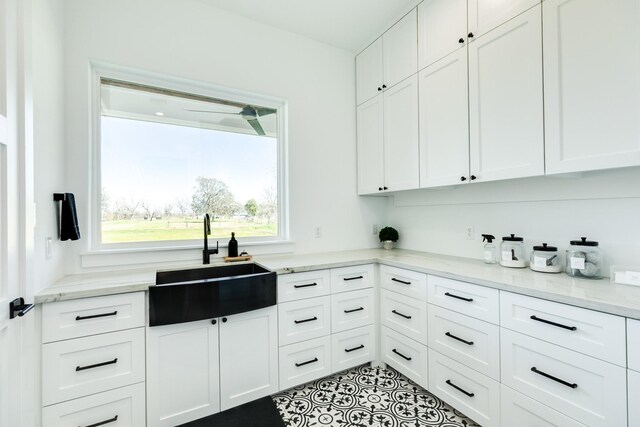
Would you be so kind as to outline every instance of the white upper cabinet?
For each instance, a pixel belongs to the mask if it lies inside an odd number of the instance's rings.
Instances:
[[[384,94],[384,183],[385,190],[393,191],[419,188],[419,148],[418,125],[418,76],[414,75],[387,90]]]
[[[383,46],[382,37],[380,37],[356,57],[357,103],[359,105],[377,95],[382,89],[383,79],[382,52]]]
[[[356,57],[357,97],[357,104],[360,105],[369,100],[379,93],[391,87],[417,72],[417,11],[414,9]]]
[[[359,194],[370,194],[383,190],[384,180],[383,124],[383,96],[380,95],[357,107],[357,144],[358,188]]]
[[[544,47],[546,169],[548,174],[631,166],[640,164],[640,4],[637,0],[547,0],[543,3],[544,23]]]
[[[419,119],[420,187],[424,188],[457,184],[468,180],[469,173],[468,91],[467,80],[467,49],[459,49],[458,51],[431,65],[419,73]]]
[[[424,0],[418,7],[418,46],[419,68],[420,70],[455,51],[460,49],[466,51],[467,29],[467,0]]]
[[[469,44],[469,69],[470,159],[471,180],[487,181],[540,175],[544,174],[542,59],[541,9],[538,5]]]
[[[477,38],[504,23],[523,12],[540,3],[540,0],[469,0],[468,5],[468,32],[469,42]]]

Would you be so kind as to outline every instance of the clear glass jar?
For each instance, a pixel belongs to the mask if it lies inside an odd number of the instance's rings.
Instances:
[[[511,234],[510,236],[503,237],[500,246],[500,265],[512,268],[523,268],[527,267],[527,261],[524,254],[524,239]]]
[[[581,240],[570,241],[571,246],[566,250],[566,271],[569,276],[594,279],[599,279],[602,277],[603,255],[598,242],[594,241],[588,241],[586,237],[582,237]]]
[[[530,266],[531,270],[540,272],[551,273],[559,273],[562,271],[562,267],[559,256],[557,247],[551,246],[544,242],[541,246],[534,246],[530,259]]]

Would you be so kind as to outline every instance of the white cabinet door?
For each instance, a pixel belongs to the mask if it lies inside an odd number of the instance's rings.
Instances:
[[[540,4],[540,0],[469,0],[468,9],[468,30],[471,35],[469,42],[504,23],[521,13],[534,6]]]
[[[627,359],[629,368],[640,372],[640,320],[627,319]]]
[[[389,191],[412,189],[419,188],[419,147],[418,124],[418,75],[414,75],[384,92],[384,169],[385,185]]]
[[[544,18],[544,46],[546,173],[560,173],[629,166],[640,164],[640,45],[640,3],[636,0],[547,0],[543,2]]]
[[[382,89],[392,88],[391,87],[417,72],[418,68],[417,63],[417,13],[415,8],[404,17],[383,35],[383,71],[384,79]]]
[[[383,78],[382,72],[383,68],[382,61],[382,37],[380,37],[356,57],[357,100],[357,104],[359,105],[375,96],[382,90]]]
[[[539,5],[469,44],[469,98],[470,120],[471,178],[486,181],[540,175],[544,173],[542,66],[541,13]]]
[[[502,385],[501,388],[501,421],[503,426],[534,427],[585,427],[584,425],[522,394]]]
[[[419,69],[423,68],[459,49],[466,55],[467,25],[467,0],[424,0],[418,7],[418,43]]]
[[[640,427],[640,405],[638,404],[640,401],[640,372],[628,370],[628,410],[629,408],[628,419],[629,427]]]
[[[238,405],[278,392],[278,348],[277,307],[273,306],[262,309],[221,318],[219,329],[220,337],[220,388],[221,410],[225,410]]]
[[[469,139],[468,118],[467,49],[461,49],[433,64],[419,73],[419,115],[420,187],[424,188],[456,184],[466,181],[469,176]]]
[[[358,190],[359,194],[370,194],[382,191],[384,182],[383,115],[383,96],[380,95],[357,107],[357,157],[358,179]]]
[[[219,371],[218,324],[213,325],[211,320],[201,321],[147,328],[147,424],[156,427],[165,426],[169,427],[181,424],[219,412]]]

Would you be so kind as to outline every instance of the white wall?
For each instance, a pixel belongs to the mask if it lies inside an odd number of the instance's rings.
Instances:
[[[33,0],[32,6],[33,80],[34,124],[34,164],[35,170],[34,185],[36,208],[35,248],[34,259],[36,267],[34,274],[36,291],[62,276],[64,272],[64,263],[65,243],[58,241],[56,206],[52,199],[52,193],[65,191],[64,179],[65,151],[64,124],[64,17],[62,0]],[[45,259],[45,237],[53,237],[52,258]]]
[[[193,0],[67,0],[65,17],[67,160],[66,190],[75,192],[82,234],[88,236],[89,218],[90,159],[89,62],[96,61],[215,84],[288,99],[289,147],[290,227],[295,252],[314,252],[369,247],[377,244],[375,236],[370,233],[371,227],[384,213],[385,199],[356,197],[355,104],[355,83],[354,58],[352,53],[247,20]],[[89,250],[86,239],[71,244],[74,252],[67,268],[70,273],[79,270],[79,254]],[[314,226],[322,226],[322,238],[314,238]],[[193,258],[197,260],[198,252],[193,250]]]
[[[558,247],[563,255],[570,242],[583,236],[599,241],[604,252],[607,277],[609,264],[619,264],[640,267],[640,168],[625,169],[587,173],[573,178],[545,177],[473,184],[442,189],[423,190],[400,193],[389,199],[387,211],[389,223],[397,227],[400,235],[399,246],[403,248],[482,259],[482,233],[495,235],[498,239],[511,233],[524,237],[528,255],[533,245],[546,242]],[[463,234],[467,225],[475,228],[475,240],[467,240]]]

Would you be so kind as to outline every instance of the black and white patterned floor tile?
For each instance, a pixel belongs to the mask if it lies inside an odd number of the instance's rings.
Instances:
[[[429,426],[452,427],[480,427],[471,420],[396,371],[390,368],[371,367],[364,365],[277,394],[272,396],[287,427],[335,426],[340,427],[416,427]]]

